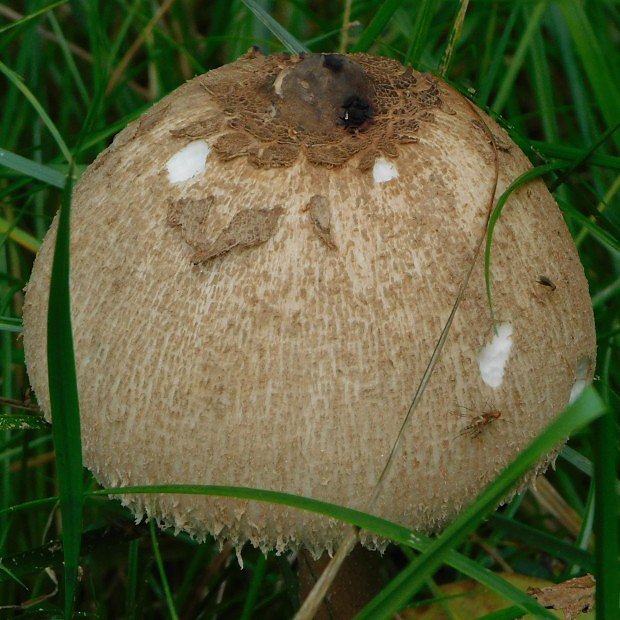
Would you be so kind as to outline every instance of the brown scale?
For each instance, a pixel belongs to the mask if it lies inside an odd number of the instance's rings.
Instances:
[[[313,195],[308,203],[303,207],[302,211],[308,213],[315,233],[322,242],[330,249],[336,249],[336,245],[333,239],[331,229],[331,214],[328,200],[325,196],[317,195]]]
[[[417,142],[417,133],[421,124],[433,120],[433,110],[441,106],[441,93],[437,82],[429,75],[418,73],[394,60],[362,54],[349,55],[321,54],[263,56],[254,49],[233,64],[210,72],[201,78],[203,87],[220,106],[226,120],[210,115],[185,127],[178,128],[172,133],[176,137],[202,138],[217,135],[213,148],[218,157],[223,161],[245,156],[257,168],[291,167],[301,152],[311,164],[327,167],[341,166],[354,157],[358,157],[357,165],[362,170],[369,170],[378,156],[398,157],[398,146]]]
[[[228,225],[212,243],[197,243],[191,244],[197,249],[192,258],[194,264],[204,263],[212,259],[225,254],[236,248],[240,249],[253,247],[264,243],[273,236],[277,228],[278,221],[284,210],[279,206],[272,209],[252,209],[242,210],[236,213]]]

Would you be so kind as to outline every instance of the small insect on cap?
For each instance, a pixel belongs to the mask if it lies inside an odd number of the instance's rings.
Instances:
[[[491,271],[497,325],[493,326],[486,300],[482,258],[477,254],[492,206],[509,184],[530,167],[529,161],[499,126],[443,81],[388,59],[365,55],[263,56],[253,51],[237,61],[189,81],[127,126],[85,172],[73,194],[71,241],[71,304],[85,463],[104,486],[186,483],[244,486],[303,495],[365,511],[461,288],[473,267],[446,340],[422,398],[402,434],[397,455],[370,512],[424,532],[437,530],[461,511],[591,379],[595,360],[593,316],[583,269],[558,208],[541,180],[515,190],[495,230]],[[128,495],[121,499],[137,516],[147,515],[201,539],[208,536],[280,550],[304,545],[316,553],[339,544],[346,526],[331,519],[287,507],[230,498],[171,495]],[[24,306],[24,344],[30,379],[43,409],[49,413],[46,352],[46,314],[56,222],[36,259]],[[461,436],[467,421],[454,413],[464,406],[474,412],[501,411],[501,418]],[[364,533],[364,544],[383,544]],[[555,286],[540,286],[541,273]]]

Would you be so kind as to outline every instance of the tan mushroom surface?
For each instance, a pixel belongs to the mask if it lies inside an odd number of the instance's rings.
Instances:
[[[85,172],[75,190],[72,209],[71,296],[85,463],[104,486],[183,483],[247,486],[298,494],[365,510],[485,232],[490,209],[505,188],[531,165],[502,128],[441,80],[386,59],[363,55],[263,56],[252,51],[239,60],[187,82],[128,126]],[[559,209],[541,180],[517,189],[495,229],[491,270],[497,331],[493,327],[486,297],[482,254],[477,259],[431,379],[402,436],[398,452],[372,513],[426,532],[438,530],[474,498],[592,378],[595,356],[593,315],[583,270]],[[250,501],[204,497],[142,495],[123,498],[137,516],[145,514],[202,539],[207,535],[282,550],[303,545],[315,552],[336,547],[346,528],[336,521],[294,509]],[[26,295],[24,344],[30,379],[44,412],[49,412],[46,358],[46,313],[55,229],[54,223],[37,258]]]

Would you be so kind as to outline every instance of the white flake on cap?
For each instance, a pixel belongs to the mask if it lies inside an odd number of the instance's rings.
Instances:
[[[569,397],[569,405],[575,402],[588,384],[587,378],[590,365],[590,359],[585,357],[579,360],[577,366],[575,374],[575,381],[571,389]]]
[[[187,180],[200,174],[206,170],[206,161],[211,151],[211,147],[203,140],[197,140],[188,144],[169,159],[166,165],[168,172],[168,178],[171,183],[176,184]]]
[[[478,362],[482,380],[488,385],[493,388],[497,388],[502,384],[505,367],[509,357],[512,346],[512,336],[513,330],[510,324],[505,323],[497,326],[497,331],[492,340],[491,343],[482,348],[478,355]]]
[[[569,404],[573,404],[578,398],[581,394],[587,385],[587,381],[583,379],[577,379],[573,385],[569,397]]]
[[[398,177],[399,175],[398,171],[394,165],[383,158],[378,158],[375,162],[373,169],[373,176],[375,183],[382,183],[387,182]]]

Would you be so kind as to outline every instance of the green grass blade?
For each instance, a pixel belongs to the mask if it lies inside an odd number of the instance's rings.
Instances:
[[[252,579],[250,585],[242,611],[241,620],[250,620],[253,614],[254,608],[256,604],[265,573],[266,565],[266,556],[261,553],[258,557],[253,573]]]
[[[529,170],[524,173],[515,180],[509,186],[500,197],[489,218],[487,229],[484,260],[485,280],[487,299],[493,324],[495,325],[495,321],[492,301],[491,278],[490,270],[491,262],[491,251],[493,235],[495,227],[508,200],[512,193],[521,186],[550,172],[567,167],[567,164],[550,163]]]
[[[361,34],[352,51],[355,53],[360,52],[366,52],[377,39],[395,12],[403,2],[403,0],[385,0],[381,5],[368,25]]]
[[[51,168],[1,148],[0,149],[0,164],[19,173],[26,175],[63,190],[65,182],[65,175]]]
[[[22,320],[17,318],[2,316],[0,319],[0,331],[3,331],[15,333],[20,333],[23,331],[23,327]]]
[[[48,313],[47,338],[47,352],[50,400],[53,423],[52,429],[55,449],[63,529],[63,546],[65,565],[65,616],[70,619],[77,585],[82,523],[82,458],[78,396],[71,323],[69,277],[70,211],[72,180],[68,175],[59,218],[51,278]]]
[[[554,3],[550,7],[548,24],[565,74],[562,79],[570,90],[570,99],[573,105],[574,114],[579,133],[586,142],[590,142],[597,132],[592,116],[592,107],[590,103],[591,93],[589,88],[585,83],[587,78],[583,75],[577,57],[576,51],[572,43],[571,36],[558,4]]]
[[[118,29],[114,40],[110,48],[107,60],[111,68],[119,57],[119,53],[125,43],[126,45],[126,39],[131,27],[135,22],[139,11],[144,7],[138,2],[130,2],[129,4],[121,5],[125,13],[124,18]],[[148,23],[148,16],[143,16],[146,23]],[[139,30],[139,25],[136,26]]]
[[[593,421],[604,412],[604,404],[594,389],[590,387],[584,391],[582,395],[574,404],[570,406],[507,467],[483,492],[429,547],[427,551],[421,555],[396,577],[358,616],[360,620],[366,618],[378,619],[391,617],[401,609],[441,564],[448,552],[462,542],[468,533],[477,527],[484,517],[496,507],[526,472],[530,470],[543,455],[548,453],[574,431]],[[555,617],[549,612],[547,617]]]
[[[66,160],[72,166],[73,160],[71,153],[55,125],[43,107],[34,95],[26,85],[21,77],[0,61],[0,71],[9,79],[31,104],[41,119],[48,129]]]
[[[303,52],[309,52],[309,49],[299,41],[253,0],[242,0],[244,4],[248,7],[260,22],[265,25],[290,53],[295,54],[299,54]]]
[[[574,449],[569,446],[565,446],[560,453],[560,457],[565,460],[578,470],[590,477],[594,477],[594,465],[590,460]],[[615,488],[615,492],[620,496],[620,481],[616,477]]]
[[[0,414],[0,430],[46,429],[48,425],[41,416],[34,414],[16,413],[14,414]]]
[[[517,4],[511,8],[511,12],[499,41],[492,51],[492,60],[488,70],[484,76],[479,88],[479,92],[476,101],[480,107],[486,107],[494,84],[503,63],[507,46],[510,40],[510,36],[516,24],[519,14],[519,8]]]
[[[536,615],[545,614],[544,608],[534,599],[496,573],[491,571],[475,561],[451,549],[446,555],[444,560],[445,564],[474,580],[518,606],[522,611],[526,610],[531,614]],[[410,546],[420,552],[426,552],[434,542],[430,537],[421,537]]]
[[[434,542],[430,537],[415,532],[398,524],[355,510],[309,498],[272,491],[243,487],[207,485],[176,485],[172,484],[114,488],[86,492],[85,497],[126,494],[127,493],[160,494],[164,493],[217,496],[268,502],[310,511],[328,516],[373,532],[385,538],[421,552],[428,550]],[[533,614],[545,614],[544,609],[532,598],[496,574],[454,550],[450,550],[445,557],[445,563],[465,575],[494,591],[513,603]],[[0,511],[0,515],[20,512],[48,506],[58,501],[56,496],[12,506]]]
[[[240,487],[209,485],[177,485],[171,484],[113,488],[88,492],[86,496],[96,496],[140,493],[153,494],[170,493],[217,496],[268,502],[292,507],[325,515],[376,533],[385,538],[420,551],[428,550],[434,541],[429,537],[415,532],[403,526],[363,512],[310,498],[272,491],[245,487]],[[450,550],[445,558],[445,562],[460,572],[472,578],[532,613],[544,613],[544,609],[534,600],[517,588],[494,573],[455,551]],[[22,509],[28,509],[42,505],[32,503]],[[21,510],[16,505],[6,512]],[[48,502],[53,502],[56,498],[49,498]]]
[[[149,525],[151,537],[153,552],[155,560],[163,587],[169,615],[172,620],[178,620],[178,615],[175,608],[173,599],[160,552],[157,536],[157,529],[154,520],[151,519]]]
[[[432,17],[437,7],[437,3],[433,0],[423,0],[418,3],[416,19],[410,45],[407,51],[405,59],[405,64],[410,64],[415,67],[419,67],[421,56],[428,42],[429,33]]]
[[[211,552],[209,545],[203,544],[196,546],[194,554],[184,572],[181,582],[177,585],[174,599],[176,608],[182,610],[186,604],[188,599],[191,595],[195,587],[196,580],[200,578]]]
[[[591,554],[570,543],[551,535],[546,532],[496,513],[490,518],[490,522],[503,533],[538,549],[543,550],[551,556],[563,559],[574,564],[577,564],[591,572],[594,570],[594,559]]]
[[[461,36],[463,25],[469,2],[469,0],[459,0],[459,9],[455,18],[453,25],[451,29],[449,41],[444,53],[440,67],[439,73],[442,77],[446,76],[451,64],[453,55],[454,52]]]
[[[30,21],[70,1],[68,0],[58,0],[58,1],[44,7],[30,14],[25,16],[20,19],[0,27],[0,34],[1,34],[9,30],[9,29],[21,26]]]
[[[563,213],[569,218],[577,222],[586,230],[599,242],[604,246],[615,252],[620,252],[620,243],[615,236],[609,233],[598,225],[593,221],[578,211],[570,204],[562,201],[558,201],[558,205]]]
[[[22,504],[15,504],[4,509],[0,510],[0,515],[5,514],[13,514],[43,507],[47,507],[59,501],[59,497],[47,497],[20,503]]]
[[[38,573],[49,567],[59,570],[63,567],[63,558],[62,547],[59,540],[53,539],[39,546],[3,558],[2,565],[19,578]],[[85,555],[96,551],[99,558],[111,552],[114,546],[125,544],[131,540],[142,536],[142,529],[130,527],[127,523],[122,529],[111,526],[92,529],[85,533],[82,547]],[[5,582],[10,578],[0,570],[0,583]],[[96,618],[101,616],[93,614],[89,615],[76,613],[75,617],[85,617]],[[59,614],[52,617],[57,620],[63,616]]]
[[[5,444],[0,449],[0,464],[7,464],[13,459],[19,458],[23,453],[23,449],[30,450],[37,448],[41,448],[46,444],[51,443],[52,439],[51,433],[38,437],[19,446],[9,447]],[[23,503],[10,506],[3,511],[9,513],[23,510],[34,506],[28,506],[29,502],[23,502]],[[44,505],[48,505],[55,499],[45,498],[34,500],[36,506],[40,500]]]
[[[575,146],[525,139],[513,134],[511,137],[520,148],[526,152],[533,149],[546,157],[572,161],[583,158],[587,151]],[[620,157],[607,155],[596,153],[592,153],[587,157],[589,164],[620,171]]]
[[[31,252],[35,253],[39,250],[41,243],[40,241],[28,233],[19,228],[15,225],[0,217],[0,235],[8,234],[9,238],[16,242],[18,244]]]
[[[617,71],[614,72],[600,46],[598,39],[598,34],[590,21],[582,3],[575,0],[566,0],[558,4],[567,25],[586,74],[592,86],[600,110],[608,125],[615,125],[620,117],[620,90]],[[620,136],[616,135],[614,139],[617,148],[620,148]]]
[[[564,446],[560,453],[560,457],[569,463],[574,467],[589,477],[594,476],[594,467],[591,461],[576,450],[568,446]],[[618,490],[620,493],[620,486]]]
[[[88,108],[90,100],[87,89],[72,54],[67,41],[57,19],[52,12],[48,17],[50,23],[57,38],[59,45],[64,57],[69,73],[73,76],[73,80],[85,107]]]
[[[515,606],[489,613],[479,617],[478,620],[514,620],[523,617],[523,611],[518,607]]]
[[[574,543],[574,546],[584,551],[589,549],[593,534],[595,506],[595,490],[594,485],[590,485],[585,505],[582,513],[582,520],[579,531]],[[569,568],[567,567],[567,574],[571,576],[577,576],[582,572],[583,568],[580,564],[574,564]],[[595,573],[596,567],[587,570],[591,573]]]
[[[20,585],[25,589],[28,589],[26,585],[9,569],[7,567],[3,566],[1,559],[0,560],[0,572],[1,572],[5,573],[8,577]]]
[[[572,162],[570,166],[549,186],[549,191],[553,193],[577,168],[588,160],[591,154],[601,147],[609,137],[614,135],[620,126],[620,120],[614,125],[610,126],[581,156],[581,157]]]
[[[551,72],[548,60],[548,53],[545,47],[545,41],[542,33],[539,28],[534,34],[530,52],[531,63],[530,67],[533,89],[537,102],[537,109],[539,109],[545,140],[557,143],[559,138],[559,134],[553,84],[549,79]],[[524,7],[527,17],[532,12],[528,7]]]
[[[502,112],[509,98],[518,73],[521,69],[525,60],[526,55],[531,45],[536,32],[538,31],[543,15],[547,8],[547,2],[539,2],[527,18],[525,28],[520,38],[518,46],[508,67],[499,88],[498,93],[491,107],[497,113]]]
[[[341,521],[358,525],[362,528],[377,532],[383,536],[401,544],[411,545],[413,538],[418,537],[410,529],[384,519],[356,510],[311,498],[275,491],[245,487],[221,485],[179,484],[163,484],[117,487],[86,492],[86,496],[97,496],[129,494],[173,494],[218,496],[252,500],[289,506],[332,517]]]
[[[128,557],[127,580],[127,588],[125,612],[125,616],[127,620],[134,620],[136,616],[138,585],[139,563],[139,540],[134,540],[129,543]]]
[[[593,426],[593,447],[597,457],[594,462],[595,497],[594,530],[596,541],[595,553],[596,565],[596,603],[597,617],[604,619],[618,617],[620,585],[618,559],[619,546],[618,525],[618,497],[615,491],[615,475],[617,464],[617,427],[611,410],[595,422]]]
[[[9,331],[3,330],[0,334],[0,372],[2,376],[2,381],[0,387],[0,393],[2,397],[0,405],[0,442],[5,445],[11,441],[11,434],[8,429],[3,428],[2,423],[3,419],[10,416],[11,410],[9,404],[12,399],[15,384],[14,367],[13,361],[15,353],[14,346],[16,340]],[[4,508],[11,505],[14,500],[9,468],[0,468],[0,507]],[[0,516],[0,557],[5,554],[8,542],[9,524],[8,516]],[[12,249],[3,243],[0,252],[0,273],[4,276],[11,276],[8,259]],[[6,282],[0,282],[0,294],[4,301],[12,295],[8,277]],[[3,312],[9,310],[6,301],[3,305]]]

